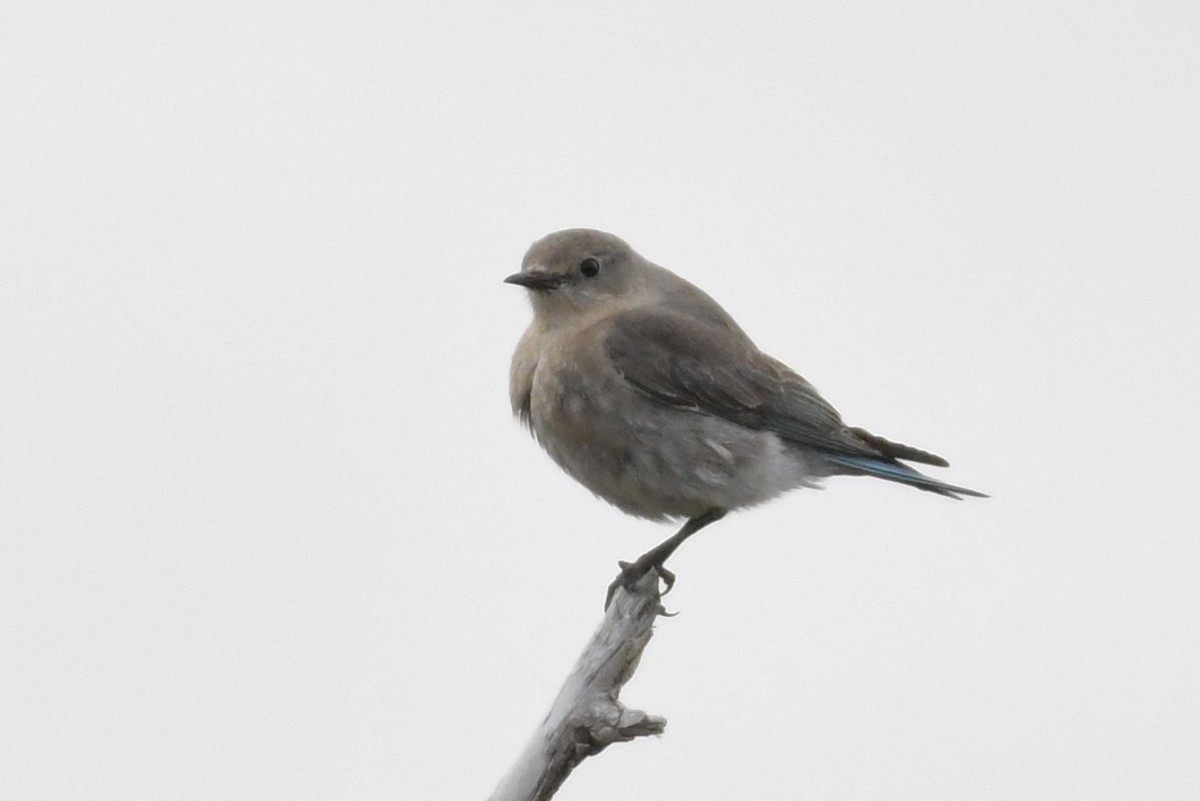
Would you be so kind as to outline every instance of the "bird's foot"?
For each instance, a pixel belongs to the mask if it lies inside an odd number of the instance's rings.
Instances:
[[[618,562],[621,571],[608,587],[606,596],[605,609],[607,610],[617,589],[622,588],[631,594],[635,592],[637,585],[651,570],[655,571],[663,582],[665,586],[660,595],[666,595],[673,588],[676,578],[675,574],[663,565],[665,557],[654,549],[644,554],[632,562],[622,560]]]
[[[621,573],[609,586],[606,597],[605,610],[610,606],[616,589],[623,587],[628,592],[633,593],[637,585],[650,570],[654,570],[665,584],[664,595],[672,589],[675,581],[675,574],[663,566],[665,562],[685,540],[706,526],[722,518],[726,513],[724,509],[714,508],[688,520],[674,535],[643,554],[632,563],[622,561],[618,563],[621,568]]]

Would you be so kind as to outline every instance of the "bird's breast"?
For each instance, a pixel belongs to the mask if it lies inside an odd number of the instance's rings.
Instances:
[[[529,393],[530,425],[540,444],[567,473],[600,497],[631,514],[651,518],[692,517],[715,507],[730,509],[757,503],[804,482],[803,470],[772,433],[750,430],[724,419],[663,404],[635,389],[607,362],[588,353],[564,349],[544,349],[532,374]]]

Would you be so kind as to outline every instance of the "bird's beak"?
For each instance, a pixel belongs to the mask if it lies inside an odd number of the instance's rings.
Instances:
[[[532,291],[551,291],[563,283],[565,276],[538,270],[529,270],[516,273],[505,278],[503,282],[524,287]]]

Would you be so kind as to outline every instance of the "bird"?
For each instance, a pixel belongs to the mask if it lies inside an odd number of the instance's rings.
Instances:
[[[670,590],[675,577],[663,564],[687,538],[735,510],[755,506],[798,488],[819,486],[824,479],[839,475],[866,475],[952,498],[987,497],[984,493],[947,483],[917,471],[905,462],[947,468],[943,457],[848,425],[812,384],[782,362],[764,353],[714,299],[684,278],[644,258],[615,234],[581,227],[551,233],[536,241],[525,254],[520,270],[503,281],[527,289],[534,316],[515,349],[510,368],[511,409],[549,455],[569,475],[600,498],[631,515],[658,521],[685,521],[676,533],[632,562],[619,562],[622,572],[609,590],[606,607],[618,585],[629,588],[654,568]]]

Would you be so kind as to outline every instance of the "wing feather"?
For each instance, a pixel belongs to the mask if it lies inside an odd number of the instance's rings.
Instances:
[[[636,389],[664,403],[719,417],[756,430],[769,430],[796,444],[833,452],[879,457],[885,452],[846,427],[837,411],[807,381],[780,362],[762,353],[740,330],[702,322],[676,312],[659,308],[629,310],[611,318],[604,341],[606,353],[616,370]]]

